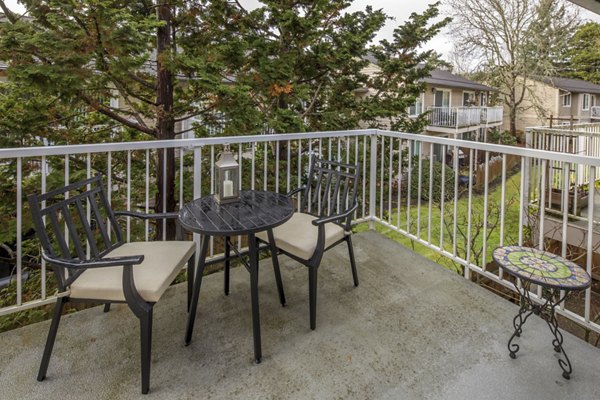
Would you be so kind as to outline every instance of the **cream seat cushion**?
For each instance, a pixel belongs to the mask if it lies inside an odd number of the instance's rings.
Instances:
[[[194,253],[194,243],[187,241],[159,241],[155,242],[138,242],[126,243],[110,252],[106,257],[112,257],[138,255],[144,255],[144,259],[141,264],[133,266],[135,286],[143,299],[149,302],[156,302],[175,278],[185,263]],[[92,268],[85,271],[71,284],[70,297],[80,299],[93,299],[119,301],[125,300],[122,284],[123,267]]]
[[[312,224],[313,220],[317,219],[315,216],[303,213],[294,213],[290,220],[279,226],[273,229],[273,233],[276,246],[281,249],[302,259],[307,260],[311,258],[315,251],[317,246],[318,232],[318,227]],[[335,242],[343,238],[345,233],[343,228],[333,223],[327,223],[325,226],[325,249]],[[259,239],[268,242],[267,230],[256,234]]]

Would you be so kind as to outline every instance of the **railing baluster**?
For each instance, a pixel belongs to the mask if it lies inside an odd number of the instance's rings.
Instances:
[[[488,223],[488,215],[489,177],[489,153],[490,152],[486,151],[484,157],[484,199],[483,220],[482,255],[482,264],[481,266],[484,272],[487,271],[486,261],[487,251],[487,245]]]
[[[595,197],[596,193],[595,186],[591,183],[596,181],[597,177],[597,168],[593,165],[590,169],[590,186],[588,204],[587,238],[586,249],[587,249],[586,262],[586,270],[589,275],[592,276],[594,249],[593,245],[594,233],[594,229]],[[586,322],[589,323],[591,315],[591,295],[592,288],[590,287],[585,292],[584,314],[583,316]]]
[[[502,154],[501,188],[500,216],[499,246],[504,246],[504,235],[505,217],[506,207],[505,203],[506,191],[506,178],[507,158],[506,154]],[[503,268],[498,268],[499,279],[503,279]],[[525,170],[521,169],[521,175],[526,174]]]
[[[131,152],[129,149],[127,153],[126,180],[127,178],[126,195],[126,210],[129,211],[131,210]],[[126,216],[126,229],[127,233],[126,236],[128,244],[131,240],[131,218]]]
[[[444,221],[445,223],[444,216],[445,198],[446,164],[446,157],[447,149],[446,145],[442,145],[442,149],[441,182],[440,207],[440,244],[439,246],[442,251],[444,250]]]
[[[16,300],[19,307],[22,303],[22,182],[23,178],[22,173],[22,158],[18,156],[17,160],[16,183],[17,186],[16,191],[16,264],[16,270],[17,296]]]
[[[453,160],[455,176],[454,195],[453,221],[453,245],[452,247],[453,257],[457,258],[457,228],[458,196],[459,174],[459,147],[454,145],[453,156]]]
[[[42,167],[41,176],[41,193],[46,193],[47,189],[47,179],[48,169],[46,156],[42,156],[41,161],[41,169]],[[41,300],[46,299],[46,284],[47,276],[46,277],[47,268],[46,261],[43,258],[41,261]],[[46,206],[46,202],[44,199],[41,203],[41,207],[43,210]],[[42,222],[45,228],[46,224],[46,218],[45,214],[42,218]]]
[[[407,141],[408,149],[408,164],[407,171],[408,175],[407,184],[407,202],[406,213],[407,217],[406,222],[406,230],[409,234],[411,231],[410,227],[411,215],[411,208],[412,186],[412,161],[413,143],[412,139]]]
[[[467,265],[465,266],[464,275],[466,279],[470,279],[471,251],[471,243],[472,235],[471,231],[472,227],[472,215],[473,211],[472,207],[473,177],[473,164],[474,153],[473,149],[469,149],[469,184],[468,188],[467,229],[467,255],[466,257]]]
[[[107,159],[107,201],[110,205],[112,201],[112,152],[108,152]],[[107,230],[108,238],[111,239],[112,235],[112,228],[110,218],[107,218]]]
[[[401,203],[402,199],[401,195],[402,185],[402,139],[398,139],[398,155],[399,153],[398,162],[398,175],[396,180],[397,182],[397,227],[400,228],[401,224]]]
[[[167,160],[169,156],[168,154],[171,149],[163,148],[163,163],[162,167],[163,171],[163,203],[162,212],[165,213],[167,212]],[[162,218],[162,241],[166,241],[167,220]]]
[[[280,142],[276,140],[275,145],[275,150],[276,148],[275,157],[275,192],[279,193],[279,160],[280,146]]]
[[[417,231],[416,235],[420,240],[421,236],[421,211],[422,203],[421,205],[422,197],[422,161],[423,157],[422,148],[420,148],[418,155],[418,167],[417,190],[417,197],[415,201],[417,210]]]
[[[389,152],[388,183],[388,222],[391,223],[392,213],[392,177],[393,171],[392,173],[393,165],[393,138],[390,138],[389,148]]]
[[[429,193],[428,216],[428,243],[431,243],[431,237],[432,231],[431,229],[432,223],[433,187],[434,163],[434,145],[432,142],[430,145],[430,157],[429,162],[430,166],[429,173]]]
[[[87,152],[86,159],[86,175],[87,179],[91,178],[91,154]],[[85,217],[87,218],[87,222],[89,223],[91,219],[91,213],[89,201],[90,200],[86,201],[86,213]],[[89,241],[86,241],[86,254],[89,259],[90,256],[90,252],[91,250]],[[91,186],[89,183],[87,186],[87,190],[91,190]]]
[[[251,147],[252,154],[251,173],[251,190],[255,190],[255,164],[256,144],[256,142],[252,142],[252,149]]]
[[[149,211],[149,187],[150,177],[149,173],[150,159],[150,150],[147,148],[145,156],[145,211],[148,215]],[[145,219],[144,223],[145,239],[146,242],[149,241],[149,221]]]

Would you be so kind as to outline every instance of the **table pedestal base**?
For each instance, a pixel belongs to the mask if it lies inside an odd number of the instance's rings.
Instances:
[[[509,355],[512,359],[516,359],[516,354],[519,350],[520,346],[512,341],[517,337],[520,337],[523,332],[523,326],[529,317],[533,314],[540,316],[547,324],[554,337],[552,343],[555,352],[560,353],[563,357],[558,359],[558,363],[563,371],[562,375],[565,379],[569,379],[572,372],[572,367],[569,359],[563,347],[563,336],[559,329],[555,312],[555,308],[564,301],[569,293],[568,291],[560,298],[560,291],[553,289],[544,289],[550,291],[549,295],[544,300],[543,304],[538,304],[533,301],[530,296],[530,282],[519,279],[516,280],[522,284],[515,287],[521,296],[519,313],[513,319],[514,332],[508,342]]]

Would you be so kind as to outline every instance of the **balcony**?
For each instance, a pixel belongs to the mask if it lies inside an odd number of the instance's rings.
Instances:
[[[226,299],[222,294],[222,272],[213,273],[203,283],[194,339],[190,347],[182,346],[185,321],[185,290],[182,285],[171,288],[156,308],[151,396],[189,398],[200,394],[215,398],[271,397],[276,398],[467,398],[478,396],[524,398],[600,398],[596,375],[600,365],[600,350],[594,347],[600,334],[600,299],[596,256],[599,251],[592,238],[600,229],[593,219],[583,217],[585,237],[576,245],[561,242],[560,237],[544,239],[546,217],[554,212],[545,195],[551,189],[547,166],[557,167],[554,177],[576,170],[597,181],[600,159],[596,157],[377,130],[349,131],[48,147],[0,150],[1,179],[14,187],[2,194],[15,202],[11,223],[2,225],[3,233],[15,232],[11,272],[15,282],[3,292],[2,316],[55,302],[57,294],[52,285],[50,269],[22,257],[34,246],[23,246],[30,232],[24,195],[31,191],[45,191],[100,171],[107,176],[107,191],[117,209],[148,209],[153,200],[158,153],[174,150],[178,205],[213,191],[213,163],[223,143],[230,143],[240,162],[242,187],[287,192],[304,179],[310,154],[349,162],[360,162],[364,166],[357,213],[355,251],[362,285],[353,288],[344,245],[327,254],[320,270],[317,331],[308,329],[307,278],[304,268],[282,256],[283,275],[289,306],[280,308],[268,259],[262,261],[260,288],[264,362],[253,366],[248,278],[242,268],[233,272],[232,294]],[[39,383],[34,379],[49,322],[35,324],[0,334],[0,380],[4,394],[11,398],[128,398],[138,395],[138,322],[128,310],[119,306],[106,315],[98,307],[71,314],[61,324],[47,382]],[[545,323],[537,317],[529,318],[521,341],[522,351],[516,360],[510,360],[506,346],[517,309],[513,281],[491,261],[491,251],[497,246],[510,244],[534,245],[572,259],[594,276],[594,285],[558,309],[561,324],[586,341],[565,333],[565,347],[575,369],[571,381],[562,380]],[[143,240],[153,236],[153,226],[126,221],[126,237]],[[445,156],[459,148],[470,156],[467,172]],[[430,163],[426,156],[436,146],[441,149],[442,163]],[[563,233],[572,219],[567,211],[558,228]],[[529,296],[540,301],[545,294],[534,286]],[[216,240],[208,251],[215,258],[221,251]],[[594,215],[594,191],[590,192],[588,213]],[[483,154],[484,164],[475,168],[475,153]],[[482,169],[484,179],[475,185],[474,173]],[[466,186],[459,183],[459,173],[469,175]],[[382,231],[405,245],[384,238]]]
[[[504,300],[375,232],[364,232],[355,236],[355,250],[360,269],[361,285],[354,289],[347,263],[347,250],[341,246],[327,253],[320,272],[318,327],[314,332],[309,329],[306,269],[283,257],[281,266],[288,299],[286,308],[279,307],[276,288],[269,259],[261,262],[260,300],[262,321],[263,361],[260,365],[253,364],[249,288],[246,271],[236,267],[232,272],[232,293],[226,298],[222,291],[223,273],[208,275],[203,283],[197,320],[198,328],[189,347],[182,346],[185,324],[185,283],[171,288],[155,309],[154,355],[151,395],[158,398],[195,398],[198,394],[215,399],[252,398],[348,398],[365,399],[388,398],[429,398],[462,399],[485,393],[488,398],[598,398],[600,391],[597,381],[600,351],[567,333],[565,342],[574,366],[574,375],[570,382],[563,382],[550,343],[550,335],[541,318],[531,319],[521,341],[523,351],[516,360],[509,359],[506,345],[517,306]],[[40,384],[33,379],[49,323],[41,323],[1,334],[2,390],[6,398],[75,398],[79,399],[146,398],[138,394],[137,319],[122,305],[104,315],[99,307],[69,315],[61,324],[48,379]]]
[[[428,124],[426,129],[430,131],[445,133],[461,133],[476,130],[480,128],[492,127],[501,125],[503,121],[503,107],[428,107],[427,112]]]

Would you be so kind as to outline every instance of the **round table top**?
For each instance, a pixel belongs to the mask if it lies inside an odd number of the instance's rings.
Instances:
[[[563,290],[580,290],[585,289],[591,285],[591,279],[589,275],[583,268],[576,264],[557,255],[533,248],[518,246],[506,246],[495,249],[493,253],[494,260],[505,270],[510,274],[517,277],[545,287]]]
[[[179,220],[183,227],[196,233],[218,236],[233,236],[254,233],[278,226],[291,218],[294,213],[294,209],[288,197],[282,194],[266,191],[240,190],[240,201],[219,205],[214,199],[213,195],[204,196],[186,204],[179,212]]]

